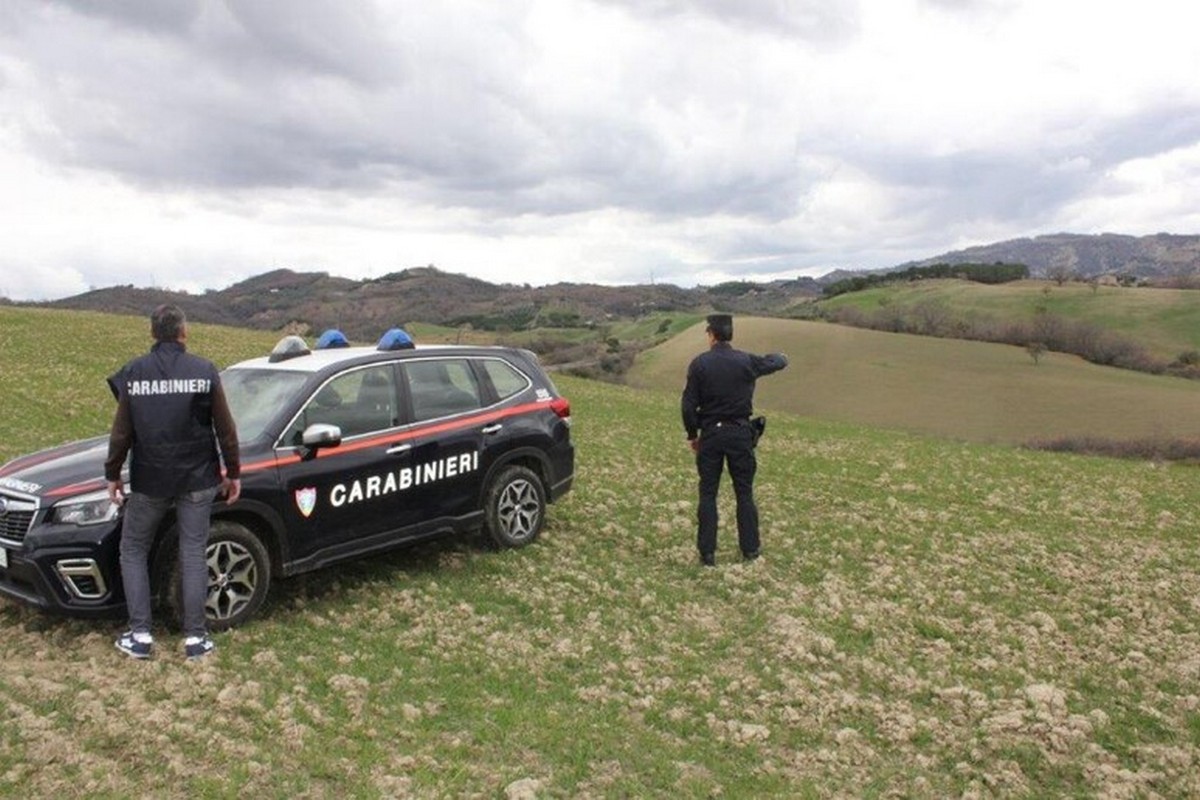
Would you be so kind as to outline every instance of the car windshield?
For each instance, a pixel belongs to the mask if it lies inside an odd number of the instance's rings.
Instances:
[[[277,416],[281,409],[291,403],[309,376],[307,373],[272,369],[227,369],[222,374],[222,385],[238,430],[239,441],[249,442],[262,435],[268,423]]]

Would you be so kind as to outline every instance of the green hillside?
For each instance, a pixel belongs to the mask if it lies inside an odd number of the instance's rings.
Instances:
[[[1200,437],[1200,382],[1096,366],[1067,355],[1047,354],[1037,363],[1020,347],[877,332],[824,323],[738,317],[735,323],[735,345],[756,352],[786,352],[791,362],[789,369],[760,381],[755,400],[760,409],[971,440],[1016,443],[1063,436],[1096,436],[1118,440]],[[677,393],[681,391],[688,361],[707,346],[701,325],[639,356],[627,379],[632,385]]]
[[[0,440],[0,460],[60,442],[108,432],[116,406],[105,380],[131,358],[147,351],[152,343],[148,318],[77,311],[0,307],[0,360],[6,377],[0,384],[0,407],[3,411],[3,436]],[[191,323],[188,347],[222,366],[270,352],[280,334]]]
[[[1200,291],[1190,290],[1096,286],[1072,282],[1059,286],[1050,281],[1030,280],[998,285],[989,285],[958,280],[936,280],[894,284],[841,295],[820,302],[821,307],[830,311],[851,306],[868,312],[887,307],[912,308],[924,303],[936,303],[955,313],[974,318],[1029,319],[1040,310],[1074,320],[1086,321],[1130,337],[1161,359],[1170,360],[1189,350],[1200,350]]]
[[[438,542],[279,583],[262,615],[245,628],[217,635],[217,652],[197,665],[172,656],[167,637],[154,661],[132,664],[111,647],[121,621],[65,621],[0,600],[0,796],[537,797],[1194,797],[1200,795],[1200,708],[1197,704],[1200,574],[1200,471],[949,441],[777,412],[758,452],[764,557],[748,566],[737,562],[729,488],[724,486],[717,570],[694,563],[695,469],[678,421],[677,391],[648,391],[563,377],[557,383],[572,402],[577,459],[576,488],[550,511],[542,540],[523,550],[498,552],[463,542]],[[86,388],[144,343],[130,318],[63,315],[40,321],[93,337],[87,346],[42,325],[40,350],[17,350],[14,319],[0,315],[0,359],[43,409],[77,409],[35,421],[0,417],[0,435],[9,446],[36,425],[35,447],[69,438],[85,415],[106,423],[111,401]],[[225,360],[262,350],[245,332],[214,328],[195,332],[194,350]],[[837,357],[807,325],[789,347],[800,373],[801,344]],[[738,322],[747,344],[780,340],[786,333]]]

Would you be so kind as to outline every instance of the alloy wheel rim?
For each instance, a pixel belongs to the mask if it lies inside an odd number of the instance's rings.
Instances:
[[[206,555],[209,578],[206,611],[209,619],[226,620],[235,616],[250,603],[258,585],[257,565],[250,551],[236,542],[224,541],[207,546]]]
[[[505,533],[514,540],[520,540],[530,537],[536,529],[541,513],[541,505],[537,492],[528,480],[517,480],[507,485],[501,495],[498,505],[498,513],[501,525]]]

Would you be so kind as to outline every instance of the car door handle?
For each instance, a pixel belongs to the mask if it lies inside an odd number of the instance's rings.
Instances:
[[[390,455],[401,453],[411,450],[412,446],[409,442],[391,447],[385,452]]]
[[[492,425],[486,426],[482,428],[481,432],[488,435],[497,433],[503,428],[502,424],[497,423]]]

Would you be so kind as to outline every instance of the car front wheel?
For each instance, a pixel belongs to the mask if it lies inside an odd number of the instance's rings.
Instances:
[[[260,538],[243,525],[227,521],[214,521],[211,526],[206,555],[208,582],[205,609],[209,631],[220,631],[239,625],[257,613],[267,596],[271,579],[271,566],[268,552]],[[182,620],[181,586],[177,558],[172,559],[169,597],[176,620]]]
[[[488,532],[494,542],[500,546],[514,548],[530,544],[538,535],[544,522],[546,503],[546,495],[541,480],[536,473],[525,467],[513,465],[502,469],[490,485],[485,500],[485,510]]]

